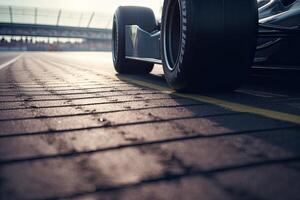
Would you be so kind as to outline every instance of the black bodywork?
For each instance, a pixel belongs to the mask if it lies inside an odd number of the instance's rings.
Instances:
[[[255,65],[270,67],[274,67],[278,66],[282,67],[291,68],[300,67],[300,0],[258,0],[259,22],[259,29],[256,54],[254,62]],[[158,26],[151,32],[145,31],[136,25],[132,25],[126,26],[126,58],[129,59],[138,60],[160,64],[162,63],[160,49],[160,26],[158,22]]]
[[[258,43],[255,61],[255,63],[266,66],[271,66],[290,67],[292,68],[300,66],[300,0],[258,0],[260,24],[258,39]]]

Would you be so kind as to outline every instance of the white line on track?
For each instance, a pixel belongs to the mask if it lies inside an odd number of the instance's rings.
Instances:
[[[21,54],[19,55],[18,56],[3,64],[0,64],[0,70],[5,67],[6,67],[15,62],[24,54]]]

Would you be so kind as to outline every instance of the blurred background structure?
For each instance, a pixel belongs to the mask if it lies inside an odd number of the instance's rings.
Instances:
[[[31,7],[7,6],[0,6],[0,51],[82,51],[107,51],[111,50],[111,30],[112,16],[97,12],[82,12],[59,9],[51,9]]]

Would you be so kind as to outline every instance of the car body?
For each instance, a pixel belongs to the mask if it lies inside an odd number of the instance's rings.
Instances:
[[[300,30],[300,0],[258,0],[259,20],[259,24],[264,25],[271,26],[268,30],[274,33],[272,38],[272,34],[266,38],[258,37],[258,46],[255,59],[255,64],[266,66],[275,66],[289,68],[300,68],[300,36],[299,38]],[[282,28],[286,32],[277,37],[276,34],[276,27]],[[267,31],[267,30],[260,26],[260,32]],[[273,25],[275,29],[271,30]]]
[[[224,2],[215,0],[210,1],[200,0],[164,0],[163,14],[161,23],[153,24],[153,17],[149,10],[132,14],[137,8],[132,8],[122,18],[131,15],[131,19],[124,24],[125,30],[121,38],[119,33],[122,27],[117,32],[114,24],[113,43],[114,61],[118,53],[115,49],[120,50],[119,40],[125,43],[121,45],[124,49],[124,56],[118,60],[126,60],[139,63],[163,64],[166,80],[173,89],[180,91],[184,91],[191,87],[198,87],[202,90],[209,91],[222,89],[227,90],[236,89],[246,77],[251,66],[290,68],[299,68],[300,64],[300,0],[246,0],[237,2],[229,1]],[[113,24],[120,18],[116,13]],[[136,16],[144,16],[143,21]],[[113,62],[118,67],[119,63]],[[117,69],[118,73],[123,71]],[[149,70],[144,70],[147,74]]]

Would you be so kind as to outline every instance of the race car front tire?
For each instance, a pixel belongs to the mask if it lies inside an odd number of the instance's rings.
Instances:
[[[113,61],[114,67],[117,72],[121,74],[147,74],[151,72],[153,68],[154,64],[135,60],[126,59],[125,54],[126,56],[125,47],[125,25],[137,25],[143,29],[150,32],[157,26],[156,21],[154,14],[152,10],[148,8],[131,6],[120,6],[116,11],[114,15],[113,21],[113,25],[112,36],[113,36],[112,43]]]
[[[162,21],[161,46],[163,66],[165,77],[169,85],[177,91],[199,91],[204,92],[227,91],[237,89],[247,77],[249,69],[253,62],[256,46],[256,38],[258,27],[258,19],[257,0],[228,0],[224,1],[216,0],[165,0],[163,8]]]

